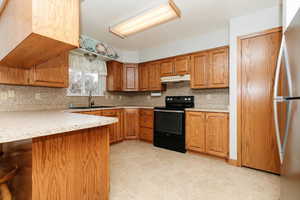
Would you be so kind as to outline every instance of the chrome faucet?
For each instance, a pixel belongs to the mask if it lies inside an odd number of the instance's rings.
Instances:
[[[90,90],[89,92],[88,103],[89,108],[90,107],[94,106],[94,101],[92,101],[92,96],[93,98],[92,94],[92,90]]]

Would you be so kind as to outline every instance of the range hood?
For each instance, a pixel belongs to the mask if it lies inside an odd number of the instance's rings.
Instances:
[[[176,82],[190,81],[190,75],[179,75],[175,76],[171,76],[165,77],[161,77],[161,83]]]

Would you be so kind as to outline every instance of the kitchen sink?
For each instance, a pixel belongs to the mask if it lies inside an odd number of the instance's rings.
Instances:
[[[70,107],[70,109],[90,109],[105,108],[112,108],[116,106],[96,106],[88,107],[90,106],[86,106],[84,107]]]

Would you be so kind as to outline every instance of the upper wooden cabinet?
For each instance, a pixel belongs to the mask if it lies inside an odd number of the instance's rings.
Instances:
[[[219,49],[213,50],[209,52],[210,56],[210,64],[209,83],[209,87],[212,88],[219,88],[228,87],[229,85],[229,72],[228,68],[229,64],[228,53],[228,48],[223,48]]]
[[[161,77],[160,74],[160,63],[156,62],[152,62],[147,65],[148,66],[149,74],[149,90],[152,91],[160,91],[165,89],[166,88],[162,85],[160,77]]]
[[[168,59],[160,61],[160,70],[161,74],[160,74],[162,77],[167,76],[173,76],[175,75],[174,66],[174,60],[172,59]]]
[[[149,69],[148,65],[144,64],[140,64],[139,67],[139,78],[140,90],[143,91],[148,91],[149,89],[150,84],[149,83],[150,79],[149,81]]]
[[[229,76],[228,47],[218,48],[213,50],[196,53],[191,55],[191,88],[197,89],[206,88],[224,88],[229,87]]]
[[[107,63],[107,72],[108,70],[107,79],[107,91],[122,91],[123,72],[123,64],[119,62],[115,61],[110,61],[108,62]]]
[[[176,56],[174,63],[174,67],[175,75],[180,75],[189,74],[190,72],[190,56],[178,56],[177,58]]]
[[[69,57],[68,53],[64,53],[59,56],[44,63],[39,65],[37,65],[30,69],[30,85],[37,86],[58,87],[67,88],[69,85]]]
[[[191,88],[205,88],[208,86],[209,74],[209,53],[207,52],[200,52],[202,53],[198,53],[191,56]]]
[[[123,91],[138,91],[139,89],[139,85],[138,68],[138,64],[124,64],[123,67]]]
[[[0,18],[0,42],[1,46],[0,53],[0,63],[8,67],[19,67],[30,68],[46,62],[51,59],[56,57],[62,53],[78,47],[79,35],[79,0],[70,0],[66,1],[58,0],[28,0],[24,1],[16,0],[10,0]]]

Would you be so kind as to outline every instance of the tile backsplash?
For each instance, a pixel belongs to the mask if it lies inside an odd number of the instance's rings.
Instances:
[[[165,90],[160,97],[151,97],[149,92],[125,93],[126,92],[118,93],[111,93],[107,92],[104,97],[94,97],[95,103],[97,105],[117,105],[158,106],[164,105],[164,100],[165,96],[191,95],[195,96],[195,101],[196,107],[207,108],[227,108],[229,104],[229,89],[216,89],[194,90],[190,89],[188,82],[182,82],[180,83],[168,83],[166,92]],[[87,105],[87,97],[66,97],[66,89],[20,86],[12,86],[0,85],[0,111],[10,111],[33,110],[67,109],[70,104],[84,106],[82,105]]]

